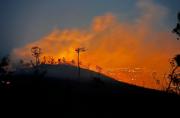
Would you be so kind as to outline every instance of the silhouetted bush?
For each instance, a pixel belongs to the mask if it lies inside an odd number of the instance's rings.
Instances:
[[[8,56],[2,58],[0,63],[0,67],[7,66],[9,65],[10,61],[10,60]]]
[[[179,54],[177,55],[176,55],[174,59],[175,59],[177,66],[180,66],[180,54]]]

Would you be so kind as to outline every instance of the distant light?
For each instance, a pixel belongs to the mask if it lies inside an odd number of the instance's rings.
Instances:
[[[6,82],[7,86],[8,85],[12,83],[9,81]]]

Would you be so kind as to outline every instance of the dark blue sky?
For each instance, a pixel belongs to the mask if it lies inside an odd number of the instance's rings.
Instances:
[[[0,56],[7,54],[14,48],[22,46],[25,44],[36,40],[52,31],[55,28],[64,28],[81,27],[85,27],[89,25],[94,17],[100,15],[110,12],[120,15],[122,20],[130,20],[134,18],[138,14],[135,7],[136,5],[136,0],[0,0],[0,42]],[[166,18],[166,23],[167,27],[171,27],[175,24],[176,18],[176,14],[179,10],[180,0],[154,0],[154,2],[165,7],[169,10],[169,15],[167,19]]]

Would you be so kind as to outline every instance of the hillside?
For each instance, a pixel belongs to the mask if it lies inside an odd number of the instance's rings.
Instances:
[[[37,72],[37,70],[31,68],[27,69],[20,69],[7,78],[12,81],[12,86],[8,88],[1,88],[1,101],[3,101],[3,104],[6,105],[14,106],[18,105],[25,107],[33,106],[37,106],[41,108],[44,106],[57,106],[61,109],[66,112],[77,113],[81,114],[82,112],[86,113],[93,112],[98,113],[104,112],[102,113],[116,112],[115,107],[121,106],[126,107],[132,107],[137,106],[141,103],[154,106],[148,102],[150,101],[154,101],[160,104],[156,107],[160,107],[162,104],[170,102],[173,99],[174,102],[180,98],[180,97],[172,94],[169,94],[159,91],[140,87],[117,81],[111,78],[89,70],[81,69],[81,76],[82,77],[78,78],[77,69],[76,67],[67,65],[40,65]]]

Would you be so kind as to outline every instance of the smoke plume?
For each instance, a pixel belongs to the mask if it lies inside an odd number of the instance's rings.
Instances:
[[[168,15],[168,10],[162,6],[155,4],[151,1],[138,0],[137,4],[137,8],[139,12],[136,19],[129,21],[123,21],[111,12],[107,13],[101,16],[96,16],[92,21],[91,25],[87,28],[58,29],[54,30],[49,34],[36,41],[26,45],[20,48],[13,50],[12,55],[17,58],[27,60],[33,59],[30,49],[34,46],[39,46],[43,52],[41,57],[46,56],[52,56],[56,59],[64,57],[68,60],[76,60],[77,56],[75,52],[75,48],[80,47],[84,47],[88,50],[80,54],[80,60],[85,64],[99,65],[101,67],[105,70],[115,70],[118,68],[125,68],[131,67],[135,68],[137,67],[159,72],[167,72],[169,65],[169,59],[179,52],[179,48],[178,43],[174,38],[170,31],[172,29],[167,30],[162,28],[163,21]]]

